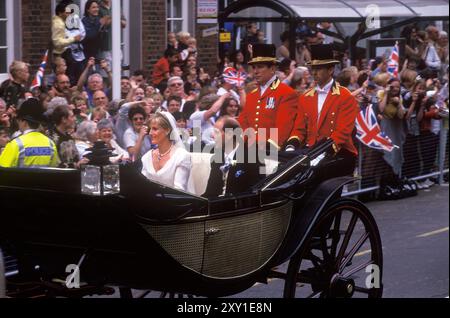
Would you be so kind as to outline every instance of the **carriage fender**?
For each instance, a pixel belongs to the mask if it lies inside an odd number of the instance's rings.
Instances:
[[[286,237],[288,238],[285,250],[284,248],[285,254],[281,256],[285,262],[292,257],[300,248],[311,231],[316,221],[327,206],[337,198],[341,197],[343,187],[355,181],[355,178],[351,177],[339,177],[337,178],[329,179],[320,184],[309,197],[303,206],[294,206],[294,217],[289,232]]]

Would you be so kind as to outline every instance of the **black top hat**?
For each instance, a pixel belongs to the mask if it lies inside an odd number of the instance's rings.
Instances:
[[[42,123],[46,120],[44,114],[45,110],[40,102],[35,98],[30,98],[23,102],[17,112],[17,118],[25,120],[30,122],[37,123]]]
[[[307,65],[312,67],[317,66],[322,66],[339,64],[340,62],[334,59],[333,45],[329,44],[319,44],[317,45],[313,45],[309,48],[311,48],[311,62],[308,62]]]
[[[271,44],[262,44],[258,43],[252,45],[252,49],[253,53],[252,60],[247,64],[267,63],[271,63],[275,64],[277,63],[276,54],[276,49],[275,45]]]

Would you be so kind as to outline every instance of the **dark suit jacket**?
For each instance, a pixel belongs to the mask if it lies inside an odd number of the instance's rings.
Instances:
[[[256,163],[249,163],[249,158],[247,148],[248,147],[240,146],[237,152],[244,151],[244,161],[240,160],[230,168],[228,175],[227,182],[226,194],[238,194],[248,192],[253,185],[266,176],[260,174],[260,167],[263,166],[259,163],[258,156],[256,156]],[[222,152],[222,163],[217,163],[214,156],[212,159],[211,166],[211,172],[206,191],[203,196],[206,197],[217,197],[223,194],[224,181],[223,180],[223,174],[220,168],[225,164],[224,155]],[[235,155],[235,160],[237,159]]]

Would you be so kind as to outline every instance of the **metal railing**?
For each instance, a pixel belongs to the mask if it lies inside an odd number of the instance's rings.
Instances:
[[[416,137],[408,136],[403,146],[403,154],[404,160],[401,171],[398,175],[401,178],[405,178],[416,181],[424,180],[428,178],[435,178],[441,186],[444,182],[444,176],[449,173],[448,128],[444,127],[444,123],[442,120],[440,134],[435,136],[433,133],[423,134]],[[359,142],[359,155],[357,168],[354,174],[358,177],[358,181],[351,185],[346,189],[345,196],[353,196],[370,192],[374,192],[380,189],[380,184],[392,177],[392,168],[383,158],[384,152],[368,148]]]

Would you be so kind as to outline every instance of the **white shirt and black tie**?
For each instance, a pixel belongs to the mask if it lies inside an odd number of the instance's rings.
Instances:
[[[318,95],[318,101],[317,110],[318,115],[317,119],[319,124],[320,119],[323,108],[329,93],[333,85],[335,79],[331,79],[322,89],[318,84],[316,87],[316,91]],[[286,151],[293,151],[295,150],[294,146],[290,145],[286,147]]]
[[[331,89],[334,82],[334,79],[333,79],[328,83],[322,88],[321,89],[318,85],[316,88],[316,92],[318,93],[318,122],[320,119],[322,110],[325,103],[327,97]]]

